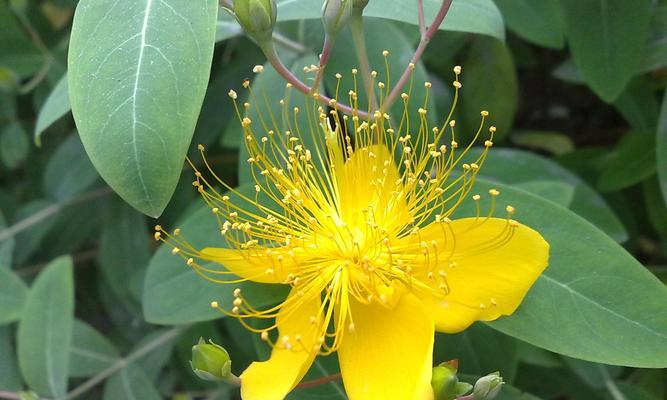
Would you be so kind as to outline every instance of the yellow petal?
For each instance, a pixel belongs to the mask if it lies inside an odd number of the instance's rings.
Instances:
[[[368,219],[374,219],[376,223],[388,229],[392,226],[404,224],[409,218],[401,183],[399,171],[396,167],[393,156],[385,145],[370,145],[356,150],[346,162],[342,170],[336,170],[336,178],[340,201],[340,210],[343,219],[348,225],[365,227]]]
[[[204,260],[216,262],[226,267],[229,271],[242,278],[248,279],[255,282],[266,283],[284,283],[288,275],[296,272],[299,264],[303,262],[303,256],[292,251],[289,255],[287,248],[261,248],[246,250],[241,250],[222,248],[205,248],[200,253],[200,258]]]
[[[480,224],[483,219],[467,218],[452,221],[449,225],[455,236],[455,245],[450,233],[445,235],[449,228],[443,223],[434,223],[418,231],[420,240],[430,243],[434,241],[439,248],[437,266],[426,266],[436,277],[430,280],[423,277],[425,271],[419,271],[421,280],[435,288],[438,284],[440,271],[444,271],[450,292],[446,297],[423,296],[423,300],[431,309],[437,330],[444,332],[457,332],[466,328],[476,320],[488,321],[497,319],[502,315],[510,315],[515,311],[532,285],[548,264],[549,246],[539,233],[522,224],[511,228],[507,219],[491,218]]]
[[[434,326],[429,312],[416,296],[405,292],[393,309],[374,303],[367,305],[352,300],[350,305],[355,327],[353,332],[346,332],[338,352],[341,371],[345,388],[350,400],[433,400],[433,394],[431,386],[432,356],[434,336]]]
[[[254,362],[241,374],[241,394],[243,400],[282,400],[299,382],[307,372],[319,351],[315,347],[323,329],[320,324],[311,322],[313,317],[319,316],[320,296],[314,296],[309,299],[297,295],[293,289],[276,319],[279,329],[279,335],[269,360],[261,362]]]

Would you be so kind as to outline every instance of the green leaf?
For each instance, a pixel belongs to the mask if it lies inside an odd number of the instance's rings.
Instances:
[[[164,342],[157,348],[140,358],[134,364],[143,368],[150,380],[156,381],[162,369],[168,361],[176,343],[177,336],[175,335],[168,340]],[[169,329],[158,329],[148,334],[139,341],[137,342],[132,351],[137,351],[169,332]]]
[[[644,77],[639,77],[632,81],[614,103],[615,108],[622,114],[634,130],[644,132],[651,131],[655,129],[659,111],[658,103],[650,81]]]
[[[518,104],[518,88],[516,72],[512,56],[505,44],[491,38],[479,37],[474,42],[463,65],[462,84],[460,110],[462,114],[462,122],[465,129],[461,134],[469,137],[478,130],[481,110],[487,110],[490,114],[488,121],[497,127],[496,140],[506,137],[513,123]]]
[[[15,240],[13,236],[0,241],[0,268],[6,267],[8,268],[12,267],[13,263],[13,253],[15,245]],[[0,233],[7,228],[7,222],[1,210],[0,211]]]
[[[478,33],[493,36],[504,41],[505,34],[502,16],[492,0],[455,0],[452,4],[447,16],[439,29],[445,30]],[[407,2],[403,0],[384,0],[382,1],[371,1],[364,11],[364,16],[396,20],[416,25],[419,23],[416,2]],[[284,21],[306,19],[319,19],[322,15],[322,3],[317,1],[278,0],[278,19]],[[424,11],[426,16],[435,16],[439,9],[441,2],[437,0],[424,0]],[[391,50],[390,43],[386,43],[387,48]],[[431,23],[427,19],[427,24]]]
[[[502,193],[499,200],[502,204],[512,204],[516,209],[516,219],[541,233],[550,246],[549,266],[536,282],[517,311],[511,316],[489,323],[491,327],[534,345],[572,357],[607,364],[651,368],[663,368],[667,366],[667,349],[664,345],[667,335],[667,316],[664,312],[664,305],[667,301],[667,288],[645,268],[621,247],[589,223],[567,210],[551,202],[522,191],[480,179],[476,181],[475,190],[481,193],[495,187]],[[475,215],[475,206],[470,200],[458,212],[467,215]]]
[[[560,49],[564,47],[565,33],[565,19],[563,11],[558,0],[543,0],[539,1],[525,0],[495,0],[509,29],[519,36],[529,41],[542,46],[551,48]]]
[[[108,339],[86,323],[79,320],[75,320],[73,325],[72,342],[69,355],[69,378],[80,378],[89,377],[99,373],[108,368],[120,359],[120,355],[115,347]]]
[[[57,397],[63,397],[67,390],[67,381],[69,366],[69,356],[73,326],[74,296],[72,261],[70,257],[61,257],[53,261],[42,271],[34,282],[28,294],[22,318],[19,324],[17,338],[18,359],[22,374],[29,387],[42,395]]]
[[[144,316],[148,322],[158,324],[179,324],[203,321],[224,317],[220,312],[210,307],[210,302],[216,300],[224,307],[229,306],[233,300],[233,290],[240,287],[254,307],[262,307],[279,301],[287,295],[287,288],[282,285],[269,285],[246,282],[238,284],[218,284],[207,281],[186,265],[183,259],[171,253],[171,247],[162,245],[150,261],[146,277],[143,301]],[[194,247],[199,249],[210,246],[224,247],[225,243],[220,235],[217,221],[208,207],[201,207],[178,225],[184,238],[188,240]],[[255,193],[252,184],[236,189],[250,193]],[[213,262],[203,265],[213,267]],[[232,195],[232,201],[240,201]]]
[[[46,100],[46,101],[39,111],[34,133],[34,140],[39,146],[41,143],[41,134],[55,122],[65,115],[70,112],[71,108],[69,98],[67,77],[65,74],[51,92]]]
[[[609,366],[580,360],[567,357],[562,357],[568,367],[584,382],[592,388],[600,389],[605,387],[606,381],[610,380],[619,376],[623,369],[622,367],[616,366]]]
[[[564,207],[569,207],[574,197],[575,189],[573,185],[560,181],[544,180],[538,180],[536,181],[530,181],[514,184],[513,187],[515,187],[556,203]]]
[[[8,168],[13,169],[17,168],[27,157],[29,150],[29,141],[24,128],[18,121],[14,121],[4,127],[4,128],[0,133],[0,157],[2,161]]]
[[[98,181],[99,176],[89,159],[77,134],[74,132],[68,136],[66,140],[62,142],[51,156],[48,163],[45,168],[43,178],[44,191],[53,199],[59,201],[64,201],[72,198],[90,188],[94,183]]]
[[[308,388],[296,389],[287,396],[287,400],[348,400],[341,380],[339,379],[334,379],[324,384],[315,386]],[[302,380],[302,382],[310,381],[333,375],[339,373],[340,369],[337,357],[334,355],[324,357],[318,357]]]
[[[663,98],[659,117],[656,138],[656,146],[657,172],[663,198],[667,205],[667,92]]]
[[[620,190],[638,183],[646,179],[655,173],[656,169],[656,155],[652,150],[655,145],[655,136],[638,133],[630,133],[623,138],[617,145],[611,154],[599,178],[597,185],[600,190],[605,191],[613,191]]]
[[[154,384],[146,374],[143,369],[131,363],[127,368],[122,369],[108,380],[105,385],[102,400],[132,399],[149,400],[161,400],[162,398]]]
[[[103,226],[100,247],[99,262],[104,278],[116,296],[121,299],[131,300],[130,283],[134,273],[140,270],[145,270],[150,258],[149,242],[145,239],[149,236],[146,225],[145,217],[133,209],[121,203],[114,203],[108,222]]]
[[[15,352],[10,333],[10,327],[6,326],[0,326],[0,390],[16,391],[21,390],[23,386],[16,358]]]
[[[85,148],[99,173],[122,198],[139,210],[153,217],[160,215],[175,190],[204,96],[209,76],[215,36],[218,2],[214,0],[197,1],[183,0],[119,0],[115,2],[83,0],[77,6],[70,40],[68,81],[73,114]]]
[[[453,335],[437,334],[434,352],[435,364],[454,359],[459,359],[459,373],[483,376],[494,371],[500,371],[502,377],[509,382],[513,381],[518,364],[517,341],[510,337],[490,328],[484,324],[478,323],[458,334]]]
[[[623,0],[605,0],[595,1],[563,0],[562,4],[566,14],[568,42],[575,62],[589,86],[605,101],[610,102],[617,98],[636,71],[642,58],[650,17],[648,1],[642,0],[634,2]]]
[[[653,177],[653,178],[645,180],[642,185],[646,210],[649,222],[653,227],[663,238],[667,238],[667,206],[664,201],[660,192],[660,187],[657,178]]]
[[[37,72],[42,66],[44,62],[44,57],[32,40],[28,36],[21,26],[11,10],[7,1],[0,1],[0,24],[3,28],[2,33],[2,40],[0,40],[0,67],[7,68],[11,70],[22,78],[27,77]]]
[[[653,11],[650,24],[648,36],[648,43],[646,47],[645,56],[641,65],[641,72],[647,72],[667,66],[667,5],[659,4]]]
[[[548,152],[555,155],[562,155],[574,151],[575,145],[570,137],[560,132],[542,131],[532,131],[514,131],[510,137],[510,140],[514,143],[520,146]]]
[[[618,242],[625,242],[628,238],[628,234],[620,221],[606,202],[595,190],[579,177],[547,158],[529,152],[511,149],[494,147],[488,154],[481,172],[482,175],[503,183],[512,184],[523,182],[539,180],[555,180],[570,184],[575,188],[574,197],[571,204],[570,209],[583,217],[604,231]],[[482,150],[478,148],[472,148],[469,154],[470,157],[478,157]]]
[[[19,319],[24,306],[28,289],[23,280],[19,277],[10,269],[0,265],[0,325],[15,321]]]

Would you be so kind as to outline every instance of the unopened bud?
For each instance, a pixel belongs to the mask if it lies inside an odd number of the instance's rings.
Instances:
[[[494,372],[481,378],[475,383],[473,391],[473,398],[476,400],[488,400],[493,399],[497,396],[501,389],[503,384],[504,384],[503,379],[498,372]]]
[[[341,29],[345,27],[349,21],[352,14],[353,0],[325,0],[322,11],[323,15],[323,23],[326,34],[331,36],[335,36],[339,33]]]
[[[277,8],[275,0],[234,0],[234,13],[239,23],[247,34],[259,43],[261,43],[271,39],[277,16]]]
[[[192,347],[192,359],[190,363],[192,370],[199,378],[210,381],[233,381],[237,379],[231,372],[231,361],[228,352],[222,347],[212,342],[206,343],[201,337],[199,342]]]
[[[459,382],[457,375],[457,361],[454,360],[447,363],[443,363],[433,368],[432,373],[432,378],[431,382],[434,393],[434,400],[453,400],[467,393],[472,389],[472,385],[463,382]]]

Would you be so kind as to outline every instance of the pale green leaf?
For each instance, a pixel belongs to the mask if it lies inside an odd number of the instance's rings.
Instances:
[[[74,132],[65,139],[52,154],[45,168],[43,178],[43,184],[45,192],[53,199],[59,201],[65,201],[83,192],[92,186],[99,179],[99,175],[91,163],[76,132]]]
[[[77,6],[70,43],[68,80],[73,114],[85,148],[100,174],[118,194],[137,209],[154,217],[160,215],[176,187],[205,93],[209,76],[215,36],[218,2],[214,0],[197,1],[183,0],[124,0],[110,1],[82,0]]]
[[[658,178],[665,204],[667,204],[667,93],[663,98],[659,118],[656,139],[656,153]]]
[[[655,146],[655,136],[638,133],[630,133],[625,136],[616,146],[612,152],[598,180],[597,186],[602,191],[613,191],[620,190],[638,183],[648,178],[656,172],[656,155],[652,150]]]
[[[564,207],[569,207],[574,197],[575,189],[573,185],[561,181],[547,180],[536,180],[518,183],[513,185],[515,187],[556,203]]]
[[[19,370],[15,353],[10,327],[4,326],[0,326],[0,390],[17,391],[22,389],[22,381]]]
[[[19,324],[17,338],[18,359],[22,374],[29,387],[44,396],[63,397],[67,390],[68,367],[74,316],[74,295],[72,261],[70,257],[62,257],[53,261],[42,271],[34,282],[28,294],[22,318]]]

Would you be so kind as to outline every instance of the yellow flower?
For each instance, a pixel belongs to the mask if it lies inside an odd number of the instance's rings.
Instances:
[[[230,283],[245,281],[290,285],[290,293],[282,303],[264,311],[254,308],[239,288],[235,290],[233,304],[211,305],[234,317],[272,346],[271,359],[254,363],[240,376],[243,400],[281,400],[298,384],[317,356],[337,352],[345,388],[350,400],[432,400],[431,375],[434,332],[460,332],[475,321],[490,321],[513,313],[548,262],[548,245],[540,234],[511,218],[515,208],[507,206],[504,218],[492,217],[499,192],[493,188],[487,195],[491,205],[488,213],[480,211],[481,195],[471,193],[475,179],[493,142],[494,126],[483,141],[486,150],[473,163],[462,163],[463,156],[473,143],[461,150],[455,138],[455,121],[451,119],[461,85],[457,66],[454,105],[442,127],[429,127],[426,109],[419,109],[417,123],[408,119],[409,94],[402,94],[405,112],[395,127],[386,113],[376,112],[364,120],[357,114],[340,117],[335,100],[330,102],[331,111],[310,102],[310,126],[295,126],[300,110],[283,103],[283,119],[288,115],[290,130],[280,130],[272,115],[255,122],[236,109],[242,124],[254,183],[254,194],[242,193],[219,181],[230,193],[222,196],[198,170],[195,185],[219,221],[220,231],[229,247],[195,249],[176,232],[172,235],[158,227],[157,238],[167,241],[198,273],[212,281]],[[456,219],[451,215],[465,199],[477,203],[477,217]],[[488,115],[484,110],[474,142],[482,137]],[[270,321],[270,326],[258,328],[247,322],[250,317]],[[349,91],[349,102],[358,110],[357,92]],[[226,268],[202,267],[200,260],[216,262]],[[252,102],[260,103],[246,84]]]

